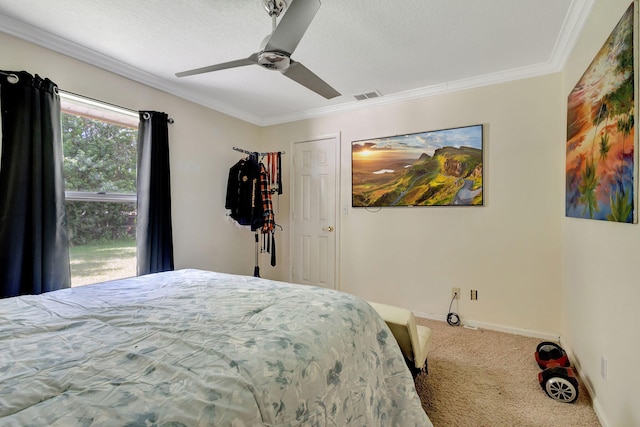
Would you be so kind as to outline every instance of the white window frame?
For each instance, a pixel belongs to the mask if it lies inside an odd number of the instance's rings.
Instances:
[[[138,127],[139,121],[139,117],[138,113],[133,111],[95,100],[60,90],[61,106],[62,113],[72,114],[133,128]],[[137,193],[117,193],[95,192],[71,191],[65,191],[65,200],[70,201],[113,202],[131,202],[135,203],[137,200]]]

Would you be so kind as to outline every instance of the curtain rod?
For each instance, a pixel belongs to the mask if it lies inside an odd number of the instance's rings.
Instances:
[[[0,71],[0,75],[6,76],[8,79],[9,83],[15,84],[16,83],[19,81],[19,77],[15,74],[13,73],[9,73],[2,71]]]
[[[249,155],[256,154],[259,156],[265,156],[271,153],[267,152],[259,152],[251,151],[243,149],[237,147],[233,147],[232,146],[233,150],[241,152]],[[279,152],[274,152],[276,153],[285,154],[285,151],[277,151]]]
[[[81,101],[89,101],[98,104],[98,106],[102,105],[106,105],[114,108],[128,112],[137,117],[139,117],[139,111],[117,105],[106,102],[75,93],[57,88],[60,95],[65,96],[65,95],[69,98],[74,98],[72,97],[80,98]],[[16,83],[19,81],[19,77],[13,73],[8,73],[0,70],[0,75],[8,76],[10,83]],[[168,118],[167,121],[170,125],[174,123],[174,118]]]
[[[78,98],[82,101],[89,101],[98,104],[98,106],[105,105],[128,112],[137,117],[139,117],[139,111],[124,107],[114,104],[92,98],[65,90],[59,89],[59,91],[62,96],[66,96],[70,98],[74,97]],[[170,125],[174,123],[174,118],[168,118],[167,121]]]

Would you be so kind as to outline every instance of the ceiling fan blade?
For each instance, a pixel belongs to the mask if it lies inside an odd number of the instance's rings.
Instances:
[[[264,50],[271,51],[285,52],[291,55],[296,48],[317,12],[320,7],[320,0],[292,0],[290,5],[284,14],[272,35],[266,44]]]
[[[327,99],[330,99],[342,95],[303,65],[300,63],[292,60],[289,68],[282,72],[287,77],[306,87]]]
[[[227,62],[182,72],[176,73],[176,77],[182,77],[206,73],[220,70],[250,65],[258,63],[258,54],[254,53],[247,58]]]

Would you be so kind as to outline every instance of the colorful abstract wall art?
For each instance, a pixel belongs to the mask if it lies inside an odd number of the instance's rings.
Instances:
[[[628,223],[636,222],[635,162],[636,142],[634,120],[636,114],[634,92],[634,4],[632,3],[591,63],[568,97],[566,157],[566,216],[580,218]]]

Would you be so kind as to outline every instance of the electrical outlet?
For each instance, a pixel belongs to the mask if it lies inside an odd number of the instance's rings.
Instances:
[[[470,295],[471,300],[477,300],[478,298],[478,291],[476,290],[471,290],[471,297]]]
[[[451,295],[452,299],[460,299],[460,288],[452,287],[451,290]]]
[[[607,378],[607,359],[603,356],[601,356],[601,376],[605,381]]]

